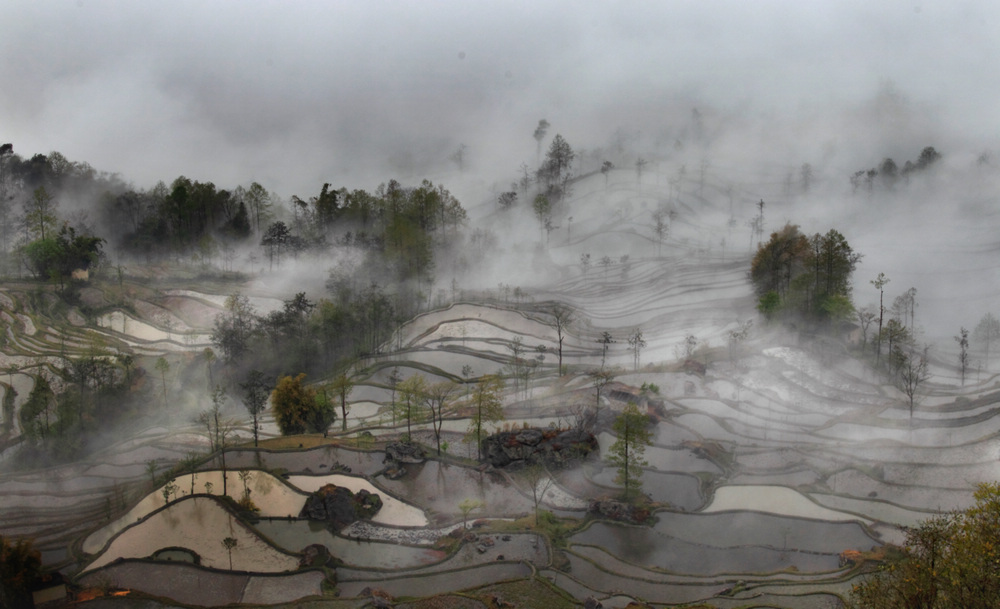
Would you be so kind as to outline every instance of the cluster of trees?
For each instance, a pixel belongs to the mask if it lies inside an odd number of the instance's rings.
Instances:
[[[19,420],[22,431],[32,447],[24,452],[24,459],[62,461],[77,457],[88,450],[87,440],[100,428],[104,429],[137,407],[131,394],[132,381],[144,373],[130,353],[113,353],[94,346],[81,355],[68,358],[65,368],[51,369],[41,362],[33,368],[34,386],[19,410]],[[5,370],[12,381],[13,374],[26,371],[12,365]],[[64,389],[57,393],[53,387],[58,376]],[[9,382],[10,394],[14,396],[13,385]]]
[[[572,166],[577,154],[561,134],[556,134],[552,140],[544,159],[533,172],[526,163],[522,165],[522,175],[518,181],[511,184],[511,189],[500,194],[497,200],[498,207],[504,211],[511,209],[518,203],[518,189],[526,199],[532,184],[536,185],[534,197],[531,201],[532,211],[546,236],[558,227],[554,225],[552,220],[556,205],[571,196]],[[547,135],[550,125],[547,120],[541,119],[533,134],[538,146],[538,152],[540,157],[542,143]],[[608,163],[605,175],[614,166]]]
[[[15,270],[9,263],[16,264],[16,272],[27,271],[42,279],[66,280],[75,270],[85,270],[100,261],[104,240],[98,237],[85,207],[78,211],[69,210],[65,216],[60,215],[60,197],[82,202],[98,201],[105,193],[122,191],[126,186],[116,175],[98,172],[87,164],[72,162],[56,151],[48,155],[37,154],[26,160],[15,153],[10,143],[0,146],[0,253],[14,255],[3,259],[9,272]]]
[[[102,253],[104,239],[94,236],[78,235],[74,227],[63,225],[57,234],[36,239],[27,243],[22,249],[27,266],[36,278],[53,280],[62,284],[77,272],[89,270],[91,266],[97,263]]]
[[[227,298],[224,312],[216,317],[211,338],[224,365],[238,376],[251,369],[259,370],[270,378],[303,372],[311,375],[320,374],[353,359],[378,355],[382,347],[390,341],[398,324],[414,311],[414,302],[403,289],[393,295],[374,282],[356,290],[336,282],[333,297],[310,301],[303,292],[284,302],[283,308],[264,314],[259,313],[246,295],[236,293]]]
[[[971,508],[930,519],[908,530],[906,543],[898,559],[890,561],[853,588],[848,604],[851,609],[930,609],[960,607],[967,609],[990,609],[1000,606],[1000,580],[997,576],[997,566],[1000,562],[1000,488],[997,483],[981,484],[974,494],[976,502]]]
[[[911,418],[918,391],[929,377],[928,360],[928,347],[918,348],[916,340],[918,333],[915,321],[915,313],[918,305],[916,288],[912,287],[894,299],[891,307],[885,306],[885,288],[891,281],[883,272],[870,282],[879,292],[879,305],[862,307],[855,310],[855,319],[861,334],[861,353],[866,353],[870,349],[876,367],[880,368],[897,388],[904,393],[908,401]]]
[[[984,357],[981,365],[989,366],[991,344],[1000,339],[1000,321],[992,313],[986,312],[975,327],[971,337],[984,348]],[[959,346],[958,361],[962,385],[973,363],[970,352],[970,333],[965,327],[961,327],[959,335],[954,337]]]
[[[284,376],[278,379],[277,385],[271,395],[272,410],[279,429],[283,435],[294,435],[306,433],[325,433],[336,418],[335,408],[323,393],[318,393],[315,388],[306,386],[304,382],[306,375],[301,373],[296,376]]]
[[[319,194],[305,199],[293,195],[287,203],[256,182],[229,190],[181,176],[167,184],[161,181],[149,190],[135,189],[113,174],[99,173],[86,164],[70,162],[57,152],[25,160],[13,153],[12,144],[0,146],[0,249],[21,253],[20,263],[40,277],[49,278],[53,270],[76,265],[85,268],[95,262],[107,237],[111,249],[148,260],[161,256],[184,257],[210,265],[219,260],[224,271],[231,268],[239,245],[261,246],[272,268],[286,256],[308,251],[323,251],[334,245],[354,247],[373,256],[385,279],[429,281],[434,268],[433,251],[450,240],[467,218],[463,206],[445,187],[425,180],[416,187],[405,187],[393,179],[371,192],[323,185]],[[75,247],[60,249],[54,240],[63,221],[58,214],[60,199],[70,200],[81,211],[69,212],[74,218],[69,240]],[[28,252],[22,251],[29,243],[42,240]]]
[[[35,606],[32,597],[32,589],[41,572],[41,554],[30,541],[22,539],[16,540],[0,535],[0,606],[9,609],[31,609]]]
[[[797,225],[787,224],[780,230],[772,233],[769,241],[759,246],[751,264],[750,276],[758,297],[758,309],[768,320],[780,315],[789,318],[794,316],[806,321],[818,323],[835,323],[849,318],[853,312],[851,297],[851,276],[862,255],[855,252],[841,233],[832,229],[824,235],[817,233],[810,237],[801,233]]]
[[[887,189],[894,187],[899,180],[908,181],[912,174],[923,171],[938,161],[941,157],[940,153],[933,147],[925,147],[921,152],[916,162],[907,160],[901,169],[892,158],[885,158],[878,166],[867,169],[858,170],[851,175],[850,180],[853,193],[863,186],[869,192],[873,191],[877,182]]]

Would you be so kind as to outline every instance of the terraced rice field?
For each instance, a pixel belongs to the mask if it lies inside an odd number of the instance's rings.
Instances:
[[[747,273],[746,233],[732,228],[719,186],[699,195],[690,184],[675,200],[622,174],[606,189],[601,177],[577,184],[573,233],[554,233],[546,254],[551,281],[521,286],[532,300],[514,303],[498,294],[489,302],[459,302],[418,316],[402,327],[401,350],[370,364],[354,393],[346,433],[337,428],[319,448],[250,449],[247,422],[240,431],[244,443],[229,452],[229,496],[240,498],[236,469],[252,468],[251,496],[261,509],[259,524],[244,524],[204,488],[206,481],[221,495],[221,475],[215,462],[202,463],[195,479],[177,476],[178,493],[168,502],[148,481],[143,465],[152,459],[168,465],[206,444],[193,422],[134,430],[85,462],[49,470],[0,473],[0,531],[35,536],[47,562],[93,583],[103,576],[122,585],[192,603],[190,585],[217,590],[211,603],[284,601],[322,594],[323,571],[298,569],[298,554],[308,543],[324,543],[340,561],[335,584],[341,598],[355,597],[368,585],[415,598],[539,575],[581,600],[591,595],[614,607],[637,597],[665,605],[705,601],[716,606],[828,607],[848,591],[857,571],[839,562],[839,553],[900,542],[902,528],[940,511],[969,507],[975,484],[1000,478],[996,438],[1000,428],[1000,393],[990,372],[959,382],[948,340],[930,336],[942,353],[912,417],[903,396],[838,340],[831,349],[757,319]],[[527,391],[509,390],[504,402],[509,420],[543,427],[571,425],[574,404],[597,402],[587,372],[603,365],[619,367],[618,381],[631,388],[656,383],[661,401],[643,474],[644,490],[661,507],[651,528],[595,521],[567,536],[564,550],[531,533],[481,533],[494,543],[481,553],[471,543],[446,552],[433,544],[463,524],[459,502],[472,498],[484,504],[471,518],[512,519],[533,511],[531,488],[516,474],[480,471],[466,460],[476,449],[461,441],[469,422],[461,411],[450,412],[444,427],[448,458],[412,465],[399,481],[385,478],[379,444],[403,431],[391,418],[388,373],[459,379],[468,365],[476,376],[502,370],[516,337],[531,349],[546,348]],[[0,384],[15,387],[20,408],[36,369],[54,366],[96,332],[114,349],[154,353],[200,350],[225,296],[173,289],[157,302],[170,316],[137,320],[122,312],[109,313],[97,327],[48,326],[18,311],[17,294],[0,293],[7,340],[0,363],[19,368]],[[387,504],[372,524],[357,523],[335,534],[295,518],[308,493],[329,481],[379,492]],[[590,498],[616,494],[615,473],[604,460],[615,437],[607,427],[598,434],[602,457],[574,470],[557,472],[541,504],[563,516],[583,518]],[[570,303],[579,315],[563,344],[564,376],[555,369],[558,339],[546,302]],[[651,214],[659,205],[676,212],[669,237],[661,246],[650,237]],[[697,337],[704,374],[683,371],[679,349],[688,335]],[[198,566],[151,560],[155,551],[170,547],[195,551],[202,559]],[[756,320],[752,336],[730,353],[727,335],[747,319]],[[636,363],[625,336],[641,326],[647,343]],[[582,269],[578,262],[583,253],[613,257],[613,264]],[[599,402],[607,414],[620,411],[625,403],[607,394]],[[616,337],[605,360],[597,340],[604,330]],[[432,447],[429,425],[417,424],[414,437]],[[220,539],[237,538],[232,567]],[[374,435],[371,446],[354,449],[363,430]],[[15,421],[4,433],[9,443],[20,434]],[[273,421],[265,419],[264,438],[277,436]],[[282,480],[263,470],[287,473]]]

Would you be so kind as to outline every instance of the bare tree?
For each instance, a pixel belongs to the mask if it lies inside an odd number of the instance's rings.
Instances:
[[[592,418],[595,426],[599,421],[601,401],[601,396],[606,387],[613,381],[618,372],[616,369],[611,368],[607,369],[594,370],[588,373],[592,384],[595,389],[596,398],[594,411]]]
[[[546,119],[541,119],[538,124],[533,134],[533,136],[537,144],[536,159],[540,159],[540,154],[541,146],[550,125],[550,124]]]
[[[608,177],[610,172],[614,169],[614,165],[611,161],[605,160],[602,164],[600,171],[604,175],[606,183],[606,190],[608,185]]]
[[[569,328],[573,324],[576,319],[576,315],[573,309],[566,305],[561,303],[557,303],[550,308],[549,312],[552,317],[557,334],[558,354],[558,369],[560,377],[564,373],[563,366],[563,343]],[[589,254],[587,258],[589,263]]]
[[[427,402],[431,412],[432,426],[435,437],[437,453],[440,457],[441,454],[441,435],[443,424],[443,418],[444,412],[453,396],[457,393],[458,385],[451,381],[444,381],[432,384],[426,389],[426,394]]]
[[[643,333],[640,327],[635,327],[628,338],[628,343],[633,353],[634,365],[634,369],[638,371],[640,360],[641,350],[647,346],[647,344],[643,337]]]
[[[543,464],[539,463],[535,463],[528,466],[524,471],[525,480],[531,487],[535,518],[535,525],[538,525],[539,504],[543,501],[545,494],[555,481],[548,473]]]
[[[263,372],[255,369],[248,372],[246,380],[239,385],[243,393],[243,403],[252,418],[254,441],[254,446],[258,447],[259,433],[259,417],[266,407],[270,392],[268,383]]]
[[[657,255],[661,256],[662,244],[669,232],[669,225],[665,222],[664,218],[666,214],[663,210],[659,210],[653,213],[654,222],[653,229],[654,234],[657,240]]]
[[[602,360],[601,369],[603,370],[606,362],[606,358],[609,348],[610,344],[615,343],[612,336],[609,332],[605,331],[601,333],[601,337],[596,341],[602,345]]]
[[[502,211],[508,210],[516,204],[517,198],[517,193],[514,191],[508,191],[500,194],[498,198],[498,205]]]
[[[923,352],[918,359],[915,355],[903,352],[901,348],[897,346],[896,351],[899,362],[899,374],[897,378],[897,387],[908,397],[910,418],[912,422],[915,398],[919,390],[929,377],[927,352],[929,347],[924,347]]]
[[[960,335],[955,337],[954,338],[959,345],[960,350],[958,355],[961,377],[961,382],[964,387],[964,383],[969,362],[969,342],[968,337],[969,333],[967,329],[961,326],[960,331]]]
[[[876,339],[876,366],[879,363],[881,351],[881,345],[883,337],[883,324],[885,308],[884,305],[884,288],[890,281],[888,277],[883,273],[879,273],[875,280],[869,282],[880,291],[879,318],[878,333]]]
[[[859,326],[862,332],[862,342],[861,349],[863,354],[867,344],[868,331],[871,324],[875,318],[874,312],[868,307],[863,307],[856,310],[856,314]]]
[[[638,157],[635,164],[636,168],[637,179],[637,183],[641,185],[642,174],[645,168],[649,162],[641,157]]]

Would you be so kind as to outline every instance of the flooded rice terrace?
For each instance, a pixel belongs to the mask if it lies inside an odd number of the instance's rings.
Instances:
[[[618,608],[638,598],[664,605],[701,602],[720,607],[766,606],[804,608],[836,606],[862,574],[858,562],[903,539],[903,530],[940,511],[968,507],[975,484],[1000,477],[994,438],[1000,427],[995,375],[959,383],[952,370],[940,366],[912,413],[899,392],[843,344],[831,351],[815,351],[804,338],[779,328],[762,328],[736,349],[726,341],[740,319],[756,319],[744,264],[692,245],[718,232],[708,219],[725,214],[689,192],[674,239],[657,258],[636,257],[625,269],[584,274],[575,265],[584,247],[650,247],[631,222],[652,212],[638,204],[605,222],[615,239],[554,239],[550,250],[566,271],[516,304],[497,290],[488,303],[460,302],[422,313],[403,325],[384,353],[355,366],[346,422],[337,420],[327,433],[282,439],[271,413],[263,414],[260,448],[254,449],[247,414],[235,399],[224,412],[235,421],[225,460],[208,453],[209,439],[191,411],[132,431],[79,463],[41,470],[11,468],[0,475],[0,528],[34,537],[45,562],[87,585],[107,581],[170,597],[169,583],[196,580],[213,589],[211,603],[289,602],[306,597],[354,598],[372,586],[395,596],[416,597],[542,577],[581,602],[589,596]],[[583,423],[582,413],[592,406],[597,453],[533,480],[524,468],[480,464],[470,429],[476,378],[496,372],[504,376],[503,421],[486,424],[486,432],[529,427],[553,434]],[[93,331],[136,353],[181,355],[200,372],[214,319],[227,296],[173,289],[152,302],[101,314]],[[598,501],[620,498],[624,489],[613,455],[619,437],[612,424],[631,399],[650,415],[650,442],[631,474],[641,480],[643,524],[598,511]],[[328,484],[379,495],[383,507],[372,516],[335,527],[300,516],[310,495]],[[398,382],[419,374],[429,383],[462,380],[440,423],[443,454],[437,457],[435,428],[424,414],[406,422],[398,407]],[[60,333],[0,302],[14,345],[32,346],[61,363],[54,345],[73,345],[80,337],[42,338]],[[22,367],[1,384],[18,392],[15,409],[23,405],[41,360],[4,354]],[[424,455],[397,468],[386,462],[386,445],[408,434],[424,448]],[[569,303],[582,319],[563,336],[564,371],[556,370],[560,341],[551,311],[553,302]],[[605,204],[603,178],[579,197],[594,208]],[[625,331],[642,324],[646,351],[630,351]],[[638,197],[633,185],[620,178],[610,198]],[[263,311],[279,310],[282,302],[268,296],[250,300]],[[517,349],[526,349],[533,364],[515,375]],[[595,378],[609,370],[615,383],[598,395]],[[170,469],[192,453],[199,457],[193,471]],[[605,353],[599,340],[606,327],[616,334]],[[695,334],[701,346],[684,356],[683,343]],[[0,454],[0,464],[13,463],[16,446]],[[257,510],[241,512],[236,503],[249,497]],[[177,600],[205,603],[177,591]],[[20,432],[12,420],[7,437]]]

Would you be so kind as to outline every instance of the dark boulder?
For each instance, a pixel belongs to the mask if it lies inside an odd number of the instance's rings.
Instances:
[[[382,463],[411,464],[417,464],[422,463],[427,459],[424,450],[421,446],[407,442],[392,442],[385,447],[385,457]]]
[[[319,544],[311,544],[303,549],[301,553],[300,564],[300,568],[317,567],[321,567],[326,565],[330,559],[330,554],[325,545]]]
[[[598,448],[598,443],[593,434],[577,429],[564,430],[538,429],[532,428],[496,433],[484,439],[482,445],[485,462],[494,467],[511,469],[535,463],[543,463],[550,467],[561,468],[583,459]]]
[[[308,498],[298,517],[325,522],[333,529],[338,530],[360,519],[369,519],[377,513],[382,505],[380,496],[363,489],[356,494],[349,489],[328,484],[319,489]]]
[[[607,499],[598,499],[591,501],[589,508],[590,513],[602,518],[635,524],[643,524],[648,520],[651,514],[648,509],[623,502]]]

